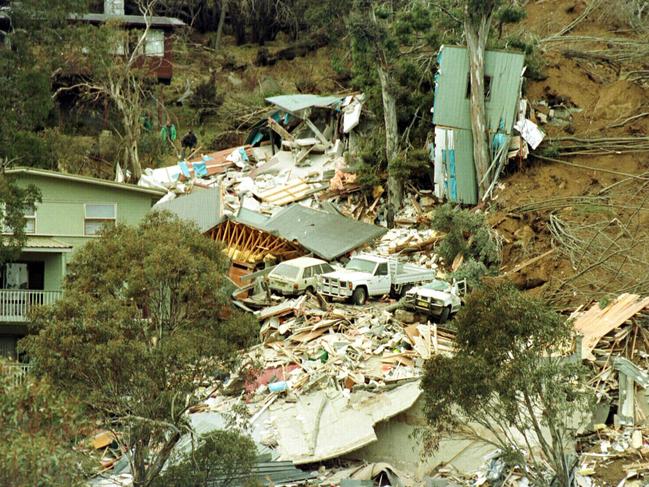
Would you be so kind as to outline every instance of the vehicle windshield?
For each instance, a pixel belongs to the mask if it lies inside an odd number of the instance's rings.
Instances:
[[[359,258],[352,258],[345,267],[348,270],[357,271],[367,273],[372,273],[376,265],[374,261],[367,260]]]
[[[299,273],[300,268],[289,264],[285,264],[281,263],[269,275],[274,276],[291,279],[296,279]]]
[[[423,286],[424,288],[429,289],[436,291],[446,291],[450,289],[450,284],[444,281],[439,280],[435,280]]]

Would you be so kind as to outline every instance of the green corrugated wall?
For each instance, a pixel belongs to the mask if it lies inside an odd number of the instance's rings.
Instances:
[[[454,133],[456,157],[457,201],[466,204],[478,204],[477,182],[474,164],[470,112],[470,101],[467,96],[469,67],[467,50],[463,47],[446,46],[441,49],[440,60],[440,68],[434,106],[433,123],[437,126],[455,129]],[[521,77],[524,65],[524,54],[499,51],[487,51],[485,59],[485,75],[491,77],[491,97],[486,102],[487,120],[491,136],[495,134],[502,118],[505,127],[504,132],[510,135],[518,108],[517,104],[520,92]]]

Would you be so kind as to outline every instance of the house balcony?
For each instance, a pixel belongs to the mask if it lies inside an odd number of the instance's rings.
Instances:
[[[4,289],[0,289],[0,322],[9,323],[27,323],[29,312],[36,307],[43,305],[49,305],[55,303],[61,296],[63,291],[24,290]]]

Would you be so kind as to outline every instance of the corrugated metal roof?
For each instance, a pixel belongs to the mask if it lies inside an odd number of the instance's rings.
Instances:
[[[441,126],[471,130],[470,107],[470,101],[467,96],[469,65],[468,54],[466,48],[457,46],[444,46],[440,51],[439,61],[440,65],[434,107],[433,124]],[[521,80],[524,63],[524,55],[515,52],[495,51],[487,51],[485,57],[485,75],[491,77],[491,96],[486,102],[488,125],[491,132],[497,132],[501,120],[503,120],[506,133],[510,134],[517,110],[517,102],[520,94]]]
[[[266,230],[289,241],[296,241],[302,246],[316,255],[326,260],[331,260],[359,247],[363,244],[379,237],[388,231],[385,228],[361,222],[339,215],[294,204],[280,211],[268,220],[265,226]]]
[[[70,250],[74,247],[69,244],[55,239],[50,237],[40,236],[28,236],[22,248],[29,249],[55,249],[64,251]]]
[[[97,178],[92,177],[34,168],[28,167],[17,167],[5,170],[5,174],[14,175],[23,174],[62,179],[77,182],[97,185],[109,187],[120,190],[126,190],[149,194],[161,197],[167,192],[161,189],[149,188],[126,183],[119,183],[114,181]]]
[[[74,14],[70,15],[70,19],[94,23],[103,23],[112,20],[126,24],[145,27],[146,23],[144,17],[135,15],[122,15],[118,16],[101,13],[87,13],[85,14]],[[149,22],[152,27],[181,27],[187,25],[181,20],[173,17],[153,16],[149,16]]]
[[[294,113],[299,112],[308,108],[316,107],[321,108],[327,108],[340,103],[342,99],[341,97],[333,96],[323,96],[308,94],[295,94],[293,95],[284,95],[266,98],[266,101],[288,112]]]
[[[198,227],[201,233],[205,233],[213,228],[223,221],[220,188],[217,187],[208,189],[194,188],[190,194],[180,196],[170,201],[157,204],[152,209],[152,211],[169,211],[184,220],[194,222]]]
[[[266,224],[270,218],[267,216],[259,213],[245,208],[241,208],[236,216],[231,217],[230,220],[250,227],[266,231]]]

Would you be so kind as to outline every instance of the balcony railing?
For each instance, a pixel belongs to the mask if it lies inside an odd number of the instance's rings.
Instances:
[[[63,293],[59,291],[21,290],[16,290],[0,289],[0,322],[26,322],[28,319],[28,314],[34,307],[52,304],[58,300]]]
[[[11,385],[16,386],[24,382],[30,372],[32,367],[30,364],[16,363],[4,363],[0,365],[0,373],[9,377],[9,381]]]

